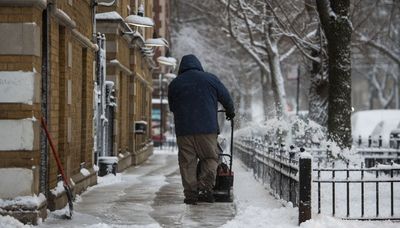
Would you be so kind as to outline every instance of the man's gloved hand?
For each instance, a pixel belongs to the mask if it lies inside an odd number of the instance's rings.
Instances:
[[[233,112],[226,112],[226,118],[227,120],[231,120],[235,117],[235,113]]]

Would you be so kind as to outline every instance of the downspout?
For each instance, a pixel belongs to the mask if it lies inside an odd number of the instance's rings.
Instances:
[[[96,26],[97,26],[96,22],[96,18],[97,6],[98,5],[97,0],[92,0],[92,20],[93,28],[92,37],[92,41],[93,43],[97,43],[97,30]]]
[[[51,4],[48,4],[45,10],[43,10],[42,17],[42,54],[41,85],[41,114],[46,120],[49,126],[49,107],[48,109],[50,86],[50,44],[51,41],[50,36],[50,12]],[[40,168],[39,172],[40,178],[39,177],[40,187],[39,191],[47,197],[49,190],[49,174],[48,170],[49,166],[48,157],[48,145],[45,133],[42,129],[40,136],[40,142],[41,146],[40,155]]]

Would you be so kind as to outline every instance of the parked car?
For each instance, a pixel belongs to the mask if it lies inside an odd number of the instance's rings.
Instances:
[[[166,137],[163,133],[161,137],[160,130],[160,125],[159,121],[153,121],[152,124],[152,137],[153,145],[156,147],[160,146],[161,142],[162,143],[164,144],[166,141]]]
[[[378,141],[380,136],[382,137],[382,147],[389,147],[390,136],[392,131],[400,127],[400,110],[369,110],[365,111],[360,111],[353,114],[351,118],[352,126],[352,135],[354,144],[356,144],[361,136],[362,143],[367,146],[368,139],[371,135],[372,146],[377,146]]]

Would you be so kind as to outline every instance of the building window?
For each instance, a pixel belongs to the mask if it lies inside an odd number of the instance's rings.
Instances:
[[[72,140],[72,121],[71,117],[68,117],[67,120],[67,141],[69,144]]]
[[[72,81],[70,80],[68,80],[67,85],[67,104],[70,105],[72,104]]]
[[[67,53],[68,57],[67,55],[68,61],[68,67],[72,67],[72,59],[73,61],[72,57],[73,58],[72,54],[73,56],[72,43],[70,42],[68,42],[68,51]]]

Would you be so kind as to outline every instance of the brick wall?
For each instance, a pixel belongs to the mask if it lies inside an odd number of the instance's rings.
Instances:
[[[75,0],[71,6],[67,1],[58,1],[57,8],[63,10],[76,24],[75,28],[65,27],[55,15],[51,15],[50,38],[50,88],[48,101],[49,105],[49,112],[48,123],[51,135],[60,154],[61,160],[68,176],[79,174],[81,162],[85,162],[87,167],[92,167],[93,163],[92,155],[93,151],[92,125],[93,113],[93,73],[94,50],[85,46],[73,33],[72,28],[76,30],[88,39],[92,37],[92,13],[90,7],[90,0]],[[0,121],[9,119],[20,120],[35,117],[39,121],[41,114],[40,93],[42,61],[41,52],[42,38],[41,34],[42,28],[42,10],[39,6],[25,7],[10,7],[0,6],[0,30],[10,31],[10,37],[14,35],[18,38],[18,28],[13,26],[24,26],[34,33],[25,32],[23,39],[31,38],[33,47],[23,47],[21,43],[4,36],[0,39],[2,44],[11,44],[15,42],[14,49],[0,45],[0,73],[5,75],[9,72],[37,72],[38,79],[34,86],[38,94],[31,104],[20,103],[0,102]],[[33,150],[0,150],[0,168],[18,167],[30,169],[34,166],[39,168],[40,156],[39,140],[40,136],[40,126],[37,120],[32,126],[33,130]],[[56,187],[56,180],[58,172],[52,154],[49,158],[49,188]],[[38,181],[36,177],[32,193],[38,193]],[[0,92],[0,98],[5,95]],[[19,46],[24,48],[18,50]]]

